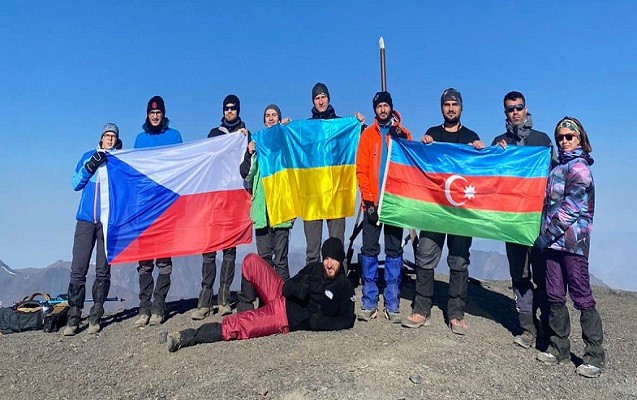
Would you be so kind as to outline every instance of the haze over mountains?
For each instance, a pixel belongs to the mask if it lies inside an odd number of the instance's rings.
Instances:
[[[0,261],[0,307],[6,307],[34,292],[46,292],[53,296],[67,291],[71,262],[59,260],[44,268],[34,268],[14,269]],[[172,285],[168,297],[169,301],[181,299],[197,298],[200,288],[202,256],[175,257],[172,278]],[[138,277],[135,264],[130,263],[113,266],[111,287],[109,296],[116,296],[126,300],[122,302],[108,302],[106,308],[112,310],[119,308],[132,308],[138,306]],[[510,280],[506,256],[495,251],[471,250],[470,277],[482,280]],[[289,256],[290,271],[292,275],[305,265],[305,249],[291,248]],[[251,248],[243,246],[238,248],[235,278],[233,282],[232,290],[238,290],[240,285],[240,263]],[[91,298],[91,289],[94,278],[94,265],[91,265],[87,279],[87,298]],[[437,274],[448,275],[445,251],[436,272]],[[414,260],[410,247],[406,247],[405,256],[407,260]],[[600,286],[606,286],[602,281],[592,276],[592,284]],[[220,270],[221,254],[217,254],[217,269]],[[218,290],[218,275],[214,288],[215,294]],[[358,254],[358,247],[354,254]]]

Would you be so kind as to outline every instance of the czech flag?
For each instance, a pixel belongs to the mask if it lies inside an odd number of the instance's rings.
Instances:
[[[426,145],[417,141],[391,140],[388,160],[379,209],[379,221],[392,225],[436,232],[506,241],[531,246],[538,235],[551,155],[549,147],[526,146],[522,147],[510,146],[505,150],[498,146],[493,146],[480,150],[464,144],[434,143]]]
[[[356,187],[355,166],[356,152],[361,131],[361,123],[352,117],[323,120],[302,120],[283,125],[278,124],[258,132],[254,135],[257,150],[259,166],[266,198],[266,204],[271,227],[299,216],[305,220],[334,219],[354,215],[356,204]]]
[[[126,150],[107,153],[107,163],[99,169],[99,178],[101,202],[101,217],[105,239],[108,263],[122,263],[150,259],[195,254],[226,249],[237,245],[251,242],[250,195],[244,188],[239,169],[246,147],[246,138],[240,134],[227,134],[216,138],[200,140],[178,145]]]

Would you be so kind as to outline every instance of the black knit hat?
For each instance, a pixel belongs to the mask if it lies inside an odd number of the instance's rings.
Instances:
[[[383,102],[388,104],[393,111],[393,103],[390,92],[385,91],[381,91],[376,93],[373,99],[373,105],[374,111],[378,105],[378,104],[383,103]]]
[[[328,99],[329,100],[330,100],[330,96],[329,91],[327,87],[324,83],[318,82],[317,82],[312,89],[312,100],[314,100],[314,98],[320,94],[325,94]]]
[[[327,258],[331,258],[337,261],[342,264],[342,263],[345,258],[344,246],[342,241],[338,238],[330,237],[322,244],[321,252],[323,260]]]
[[[149,101],[147,105],[147,115],[152,110],[159,110],[163,113],[165,114],[165,104],[163,98],[160,96],[153,96]]]
[[[229,94],[224,98],[222,106],[222,111],[225,111],[225,106],[230,103],[234,104],[236,106],[238,115],[240,112],[240,102],[239,98],[235,95],[233,94]]]
[[[280,108],[275,104],[271,104],[267,106],[266,106],[264,110],[264,124],[266,119],[266,117],[265,119],[267,111],[271,109],[276,111],[279,117],[279,122],[282,118]]]

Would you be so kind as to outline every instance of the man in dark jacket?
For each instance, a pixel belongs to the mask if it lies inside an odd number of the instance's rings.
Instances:
[[[548,319],[548,304],[546,299],[545,278],[545,267],[542,259],[535,249],[520,244],[507,242],[505,245],[516,303],[520,326],[522,333],[514,337],[514,343],[525,348],[529,348],[534,344],[537,333],[534,312],[539,306],[541,310],[542,325],[547,327]],[[499,144],[504,150],[508,146],[547,146],[553,148],[548,134],[532,129],[533,125],[531,114],[528,112],[524,95],[516,90],[506,94],[504,98],[504,111],[506,118],[506,132],[493,140],[492,145]],[[553,159],[552,165],[556,163],[557,157],[552,149]],[[534,302],[534,289],[535,291],[535,305]]]
[[[258,309],[241,312],[224,318],[221,323],[207,323],[196,329],[188,329],[173,333],[167,336],[168,351],[173,352],[181,348],[200,343],[208,343],[226,340],[240,340],[299,330],[323,331],[348,329],[353,327],[355,318],[354,311],[355,297],[353,287],[344,273],[342,265],[345,256],[342,241],[336,238],[329,238],[323,244],[321,250],[323,261],[310,263],[295,276],[284,282],[268,264],[257,254],[248,254],[242,265],[242,274],[255,288],[263,305]]]
[[[311,110],[312,115],[310,119],[330,119],[339,118],[330,102],[330,93],[325,83],[317,82],[312,89],[313,108]],[[313,220],[309,221],[304,221],[304,231],[306,239],[306,264],[318,261],[320,256],[320,247],[322,239],[323,227],[323,220]],[[339,239],[344,243],[345,229],[345,218],[326,219],[329,237],[334,237]],[[356,112],[355,117],[364,125],[365,118],[361,113]]]
[[[216,252],[203,253],[201,290],[199,296],[198,307],[191,315],[192,320],[201,320],[205,318],[210,314],[212,306],[213,286],[216,274]],[[240,100],[236,95],[230,94],[224,98],[222,106],[223,108],[223,115],[220,126],[212,128],[207,137],[211,138],[227,134],[236,133],[240,133],[248,136],[248,144],[250,141],[250,133],[246,128],[245,124],[240,117]],[[232,312],[229,302],[230,288],[235,275],[236,246],[223,250],[223,259],[221,267],[219,290],[217,298],[218,313],[222,315],[226,315]],[[251,154],[246,150],[244,161],[247,161],[246,167],[245,176],[249,170]]]

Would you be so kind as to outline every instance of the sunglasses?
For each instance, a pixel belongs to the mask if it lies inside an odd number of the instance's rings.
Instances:
[[[512,113],[514,110],[521,111],[525,108],[525,104],[516,104],[518,105],[506,107],[505,110],[508,113]]]
[[[560,143],[563,139],[566,139],[566,141],[570,141],[574,140],[572,139],[579,136],[575,134],[564,134],[562,135],[556,135],[556,142]]]
[[[224,111],[234,111],[238,110],[238,106],[236,105],[232,105],[234,106],[224,106]]]

